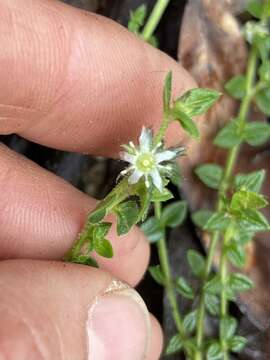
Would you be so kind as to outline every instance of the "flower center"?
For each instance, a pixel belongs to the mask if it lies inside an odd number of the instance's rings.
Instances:
[[[150,153],[145,153],[140,155],[139,155],[136,161],[136,166],[138,170],[144,173],[147,173],[151,171],[155,168],[156,165],[155,160],[152,154]]]

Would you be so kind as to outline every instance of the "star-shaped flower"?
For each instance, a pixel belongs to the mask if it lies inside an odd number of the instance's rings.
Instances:
[[[143,127],[139,140],[139,145],[136,147],[132,141],[127,145],[123,145],[123,147],[126,151],[120,153],[121,160],[131,163],[129,167],[121,172],[121,175],[130,174],[128,180],[130,184],[136,184],[143,176],[146,187],[150,187],[150,180],[159,191],[162,191],[163,185],[162,179],[165,175],[169,175],[171,168],[168,162],[173,160],[184,152],[184,148],[183,147],[171,149],[164,149],[163,143],[160,143],[155,146],[153,143],[153,133],[151,129]]]

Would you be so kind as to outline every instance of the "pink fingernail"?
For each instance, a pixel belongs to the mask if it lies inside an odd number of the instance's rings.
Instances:
[[[88,360],[140,360],[144,359],[148,346],[150,335],[150,328],[149,315],[146,307],[143,301],[136,291],[119,281],[113,281],[107,291],[96,300],[89,310],[87,322],[88,348]]]

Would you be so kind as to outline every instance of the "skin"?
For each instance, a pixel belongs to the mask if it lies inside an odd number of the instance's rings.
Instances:
[[[1,0],[0,8],[0,135],[15,133],[40,144],[59,149],[117,158],[120,145],[132,139],[135,143],[143,125],[157,129],[162,116],[162,88],[166,73],[172,69],[174,76],[174,93],[178,96],[188,89],[195,87],[195,83],[185,70],[169,57],[140,40],[121,26],[105,18],[78,10],[53,0]],[[68,360],[74,358],[69,354],[76,354],[76,360],[84,359],[86,351],[84,309],[101,289],[105,289],[113,278],[118,278],[134,286],[140,281],[147,267],[149,258],[149,244],[136,226],[127,236],[117,238],[113,229],[109,236],[115,251],[115,256],[112,260],[98,259],[101,269],[97,270],[73,264],[64,264],[59,261],[72,244],[83,224],[87,213],[96,205],[96,200],[82,193],[64,181],[0,144],[0,258],[0,288],[3,295],[0,299],[0,312],[5,313],[4,309],[10,306],[10,298],[17,317],[30,319],[30,331],[50,333],[52,326],[48,318],[53,319],[56,328],[61,326],[63,330],[59,333],[54,342],[45,342],[42,346],[51,350],[60,344]],[[23,341],[26,331],[7,316],[0,316],[0,328],[7,330],[0,333],[0,359],[11,358],[20,347],[30,346],[27,341]],[[152,316],[151,321],[152,330],[151,343],[146,360],[158,360],[162,346],[162,336],[159,324]],[[177,125],[168,130],[168,145],[175,145],[187,140]],[[54,280],[61,294],[79,294],[71,303],[64,297],[54,298]],[[67,313],[77,300],[80,311],[70,314],[72,320],[61,317],[62,312]],[[1,341],[8,333],[11,340],[4,351],[1,347]],[[77,337],[71,347],[67,327]],[[41,309],[39,314],[29,310],[29,303]],[[41,345],[35,343],[35,350]]]

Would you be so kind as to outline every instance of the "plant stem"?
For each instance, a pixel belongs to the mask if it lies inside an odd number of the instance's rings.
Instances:
[[[76,256],[80,255],[81,250],[83,246],[87,240],[87,231],[84,229],[81,234],[80,234],[78,239],[72,247],[64,257],[64,260],[69,262],[73,260]]]
[[[166,291],[172,310],[172,312],[176,327],[181,337],[181,339],[185,339],[185,331],[182,322],[181,316],[179,312],[176,296],[174,290],[173,284],[173,280],[171,274],[169,262],[169,258],[166,243],[164,237],[157,242],[158,256],[159,254],[160,265],[166,281],[165,286]],[[161,212],[161,207],[160,202],[154,202],[155,213],[155,217],[160,220]]]
[[[201,350],[203,341],[204,331],[205,305],[205,298],[204,287],[210,274],[216,249],[220,236],[220,232],[214,232],[210,244],[206,261],[206,267],[202,285],[202,291],[199,302],[197,325],[196,332],[196,345],[197,349],[194,356],[194,360],[201,360],[204,358]],[[256,48],[252,47],[249,55],[247,67],[247,75],[246,94],[241,102],[238,117],[240,124],[244,126],[246,122],[249,109],[252,100],[255,93],[252,89],[255,80],[257,60],[257,53]],[[216,205],[216,211],[220,211],[222,208],[222,200],[228,189],[233,172],[238,156],[241,145],[236,145],[229,151],[224,171],[224,176],[220,184],[218,192],[218,197]]]
[[[156,4],[153,9],[142,32],[141,36],[145,41],[149,41],[149,40],[155,31],[164,12],[170,0],[157,0]]]
[[[169,116],[169,115],[164,114],[163,120],[159,129],[156,135],[155,136],[154,141],[154,145],[158,145],[162,140],[164,137],[166,131],[169,125],[171,120]]]
[[[220,262],[220,277],[222,286],[221,295],[220,310],[220,314],[222,319],[226,317],[227,316],[228,304],[226,289],[227,277],[228,273],[227,262],[227,253],[226,255],[227,246],[230,240],[231,236],[231,231],[230,226],[225,233],[223,240],[221,255]],[[223,354],[223,360],[228,360],[228,353],[227,344],[225,340],[221,338],[220,337],[220,342]]]

